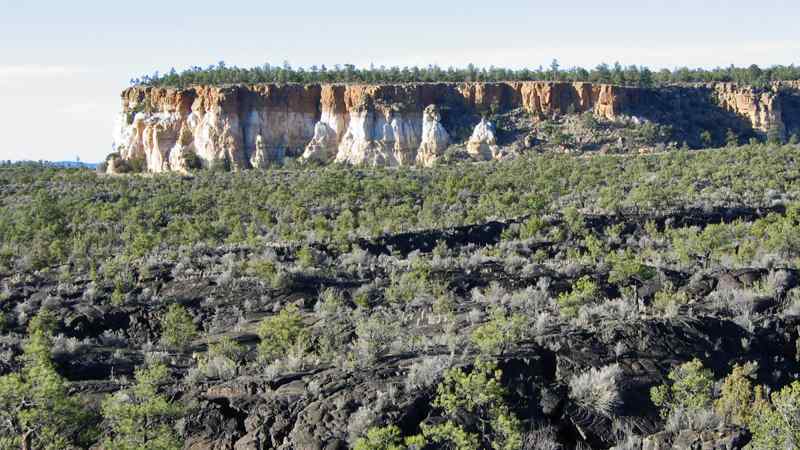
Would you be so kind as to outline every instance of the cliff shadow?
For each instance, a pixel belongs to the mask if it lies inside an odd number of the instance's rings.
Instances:
[[[669,86],[657,89],[646,89],[642,91],[641,97],[625,112],[671,128],[669,140],[681,143],[685,142],[690,148],[701,148],[710,146],[721,146],[725,144],[728,130],[732,130],[737,136],[740,144],[759,135],[747,118],[725,109],[716,103],[712,90],[707,87],[686,87]],[[711,142],[704,142],[702,134],[707,131],[711,134]]]
[[[786,128],[786,136],[789,137],[793,135],[800,135],[800,90],[787,88],[780,89],[780,99],[784,124]]]

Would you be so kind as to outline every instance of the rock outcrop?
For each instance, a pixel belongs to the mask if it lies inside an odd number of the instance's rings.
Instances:
[[[302,157],[306,160],[310,160],[322,163],[328,163],[335,157],[337,149],[337,136],[335,131],[326,123],[321,121],[316,123],[312,139],[306,147]]]
[[[496,158],[499,154],[499,149],[497,145],[495,125],[483,117],[480,122],[476,125],[467,145],[467,149],[470,155],[479,160],[490,160]]]
[[[421,166],[430,167],[440,158],[450,143],[450,137],[441,122],[441,115],[438,108],[434,105],[430,105],[424,110],[423,115],[422,132],[421,143],[416,158],[416,163]]]
[[[748,87],[741,87],[731,83],[718,83],[711,85],[718,104],[724,109],[746,118],[754,129],[763,132],[768,132],[774,129],[783,135],[787,132],[783,121],[779,91],[775,89],[765,90]]]
[[[147,87],[131,87],[122,93],[122,109],[114,129],[114,148],[123,161],[140,161],[149,172],[187,169],[187,160],[199,161],[202,166],[223,165],[233,170],[268,166],[286,154],[326,163],[332,161],[356,165],[430,165],[450,143],[466,142],[481,159],[497,157],[495,131],[479,120],[481,116],[518,109],[530,115],[532,121],[546,120],[555,116],[592,111],[597,118],[616,120],[623,116],[641,116],[660,123],[680,123],[695,105],[692,99],[707,103],[713,100],[717,113],[737,118],[757,132],[764,133],[775,128],[785,134],[789,129],[782,105],[786,90],[796,90],[797,86],[787,83],[764,88],[742,87],[729,83],[650,89],[578,82],[472,82],[468,83],[430,83],[387,85],[318,85],[278,84],[223,86],[201,86],[182,89]],[[475,127],[472,137],[461,135],[463,130]],[[694,110],[694,117],[712,117]],[[697,129],[686,130],[687,135],[699,134]],[[703,122],[694,128],[709,126]],[[436,105],[436,111],[425,109]]]

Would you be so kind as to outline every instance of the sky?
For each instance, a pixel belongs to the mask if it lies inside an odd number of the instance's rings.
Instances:
[[[800,4],[797,0],[535,1],[406,0],[389,2],[351,0],[227,1],[138,0],[134,2],[81,0],[64,1],[0,0],[0,160],[101,160],[111,151],[111,132],[121,90],[129,85],[129,79],[155,72],[219,63],[246,67],[288,61],[294,66],[353,64],[358,66],[381,65],[499,66],[513,68],[547,66],[556,58],[563,67],[593,67],[602,62],[644,65],[654,68],[772,65],[800,64]]]

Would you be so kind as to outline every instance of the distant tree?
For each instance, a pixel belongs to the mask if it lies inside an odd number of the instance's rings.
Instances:
[[[550,65],[550,79],[554,81],[558,80],[560,77],[560,72],[559,70],[560,66],[557,59],[553,59]]]
[[[783,131],[776,125],[772,125],[767,132],[767,142],[771,144],[778,145],[783,144],[784,140]]]
[[[589,81],[644,86],[681,82],[735,81],[739,83],[764,85],[767,81],[800,79],[800,67],[788,66],[776,66],[763,70],[754,65],[747,68],[726,67],[709,70],[682,67],[674,70],[663,69],[654,75],[648,67],[632,65],[625,67],[618,63],[611,67],[604,63],[589,71],[582,68],[562,69],[555,58],[547,71],[540,66],[536,69],[524,68],[516,70],[498,67],[480,68],[470,64],[465,68],[449,68],[445,70],[435,65],[424,67],[371,67],[360,69],[351,64],[336,65],[332,68],[313,65],[308,69],[301,67],[292,67],[287,60],[282,65],[274,66],[268,63],[252,68],[229,67],[223,61],[205,68],[194,66],[181,72],[172,69],[163,75],[158,72],[131,79],[131,85],[183,87],[198,84],[258,83],[278,82],[323,83],[329,82],[364,83],[452,82],[473,81],[549,80]]]
[[[706,148],[710,147],[713,143],[713,138],[710,131],[706,130],[704,130],[700,135],[700,141],[703,147]]]
[[[729,147],[735,147],[739,145],[739,138],[737,134],[731,129],[728,129],[726,133],[726,145]]]

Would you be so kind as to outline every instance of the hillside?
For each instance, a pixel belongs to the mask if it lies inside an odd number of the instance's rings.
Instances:
[[[797,416],[781,414],[797,405],[800,280],[799,147],[758,144],[697,152],[677,151],[631,157],[605,155],[585,159],[553,154],[529,155],[490,164],[453,163],[420,170],[332,166],[233,173],[200,170],[194,176],[110,177],[83,170],[24,165],[0,166],[0,405],[0,443],[17,446],[24,435],[36,449],[55,437],[74,447],[88,448],[100,442],[146,442],[159,448],[214,449],[588,449],[745,448],[786,448]]]

